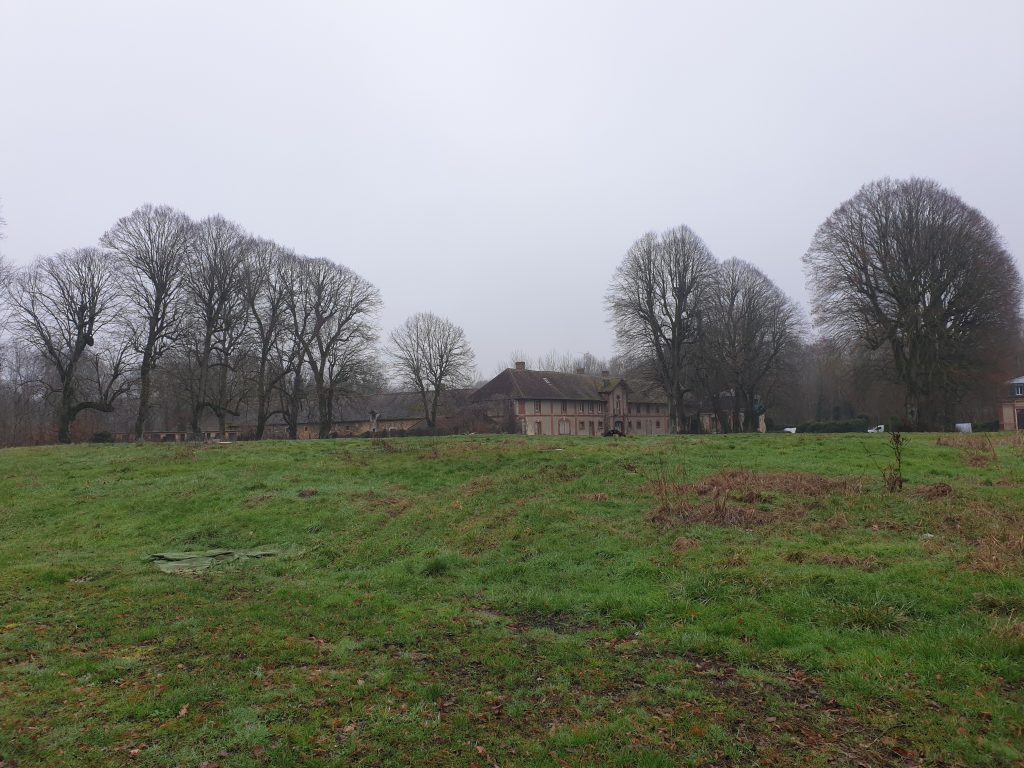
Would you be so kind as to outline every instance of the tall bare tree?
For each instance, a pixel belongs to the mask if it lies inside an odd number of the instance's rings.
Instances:
[[[799,308],[776,285],[753,265],[738,259],[729,259],[722,263],[714,278],[708,297],[704,327],[699,346],[698,378],[703,380],[705,393],[713,403],[717,403],[719,392],[732,390],[732,425],[735,430],[752,430],[755,423],[755,401],[758,397],[767,398],[775,377],[782,369],[799,338],[801,324]]]
[[[888,178],[865,185],[855,196],[838,207],[819,228],[804,259],[812,295],[815,319],[825,330],[848,342],[862,342],[869,350],[886,349],[891,356],[895,376],[905,390],[906,419],[918,429],[933,429],[951,424],[956,407],[977,370],[1000,363],[1008,342],[1016,338],[1020,324],[1021,279],[994,225],[980,213],[934,181],[925,179],[893,180]]]
[[[182,384],[188,391],[191,403],[191,430],[196,440],[202,436],[201,419],[208,409],[217,417],[222,434],[226,428],[226,415],[237,415],[237,399],[240,394],[239,356],[241,341],[245,336],[247,315],[243,287],[243,266],[252,244],[251,238],[237,225],[218,215],[203,220],[196,226],[196,245],[185,272],[183,285],[187,302],[188,321],[185,327],[183,357],[179,364],[183,374]]]
[[[472,382],[475,368],[475,356],[462,328],[448,320],[428,312],[414,314],[391,333],[388,354],[398,380],[411,387],[420,395],[428,428],[435,429],[439,403],[445,391],[468,385]]]
[[[295,255],[270,240],[259,239],[254,241],[243,268],[242,287],[249,316],[249,345],[253,361],[253,385],[256,397],[256,412],[255,439],[262,439],[269,419],[278,410],[274,406],[274,393],[280,389],[286,378],[294,374],[301,359],[301,347],[290,333],[292,327],[289,309],[289,301],[294,291]]]
[[[111,263],[103,252],[95,248],[83,248],[61,252],[52,257],[42,257],[29,267],[16,273],[8,292],[13,312],[12,324],[16,337],[35,349],[46,363],[46,375],[41,383],[56,406],[59,442],[71,442],[71,425],[83,410],[111,412],[117,399],[129,390],[130,339],[121,324],[122,308]]]
[[[13,269],[1,250],[0,253],[0,296],[4,296],[8,292],[13,274]],[[6,302],[0,303],[0,333],[5,327],[6,321],[10,308]],[[2,206],[0,206],[0,241],[6,237],[5,230],[7,223],[3,215]]]
[[[195,225],[186,215],[168,206],[154,206],[146,204],[121,219],[101,237],[101,244],[114,254],[122,287],[128,306],[128,322],[137,352],[140,356],[138,406],[134,429],[136,438],[141,441],[150,405],[152,373],[165,353],[178,339],[182,306],[181,287],[186,268],[195,246],[196,238]]]
[[[377,338],[375,316],[381,304],[380,294],[373,285],[348,268],[325,259],[307,259],[300,262],[297,279],[290,301],[293,331],[302,344],[303,356],[310,370],[317,399],[320,438],[330,437],[336,398],[369,373],[375,365],[373,346]]]
[[[687,381],[693,366],[693,348],[700,337],[708,292],[717,270],[717,262],[703,241],[687,226],[679,226],[660,235],[648,233],[639,238],[629,249],[614,275],[606,297],[607,306],[621,353],[630,358],[649,361],[654,377],[664,390],[669,402],[669,422],[673,431],[682,431],[684,420],[683,400],[688,388]]]

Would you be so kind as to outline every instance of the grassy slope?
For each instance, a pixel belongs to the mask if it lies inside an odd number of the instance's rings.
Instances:
[[[495,765],[854,764],[861,759],[949,764],[1011,764],[1024,758],[1023,571],[1019,559],[992,573],[969,568],[976,539],[997,535],[1008,541],[1024,528],[1024,462],[1021,447],[1007,443],[985,468],[968,467],[961,452],[923,435],[911,438],[905,471],[912,487],[946,481],[956,492],[945,498],[883,494],[876,462],[885,463],[884,436],[805,436],[619,439],[467,438],[246,444],[222,447],[84,446],[0,451],[0,756],[29,765],[379,765]],[[658,479],[689,481],[730,467],[865,477],[868,493],[801,501],[796,519],[750,529],[698,525],[670,528],[649,523]],[[225,566],[195,577],[165,576],[141,558],[151,551],[291,544],[301,554]],[[770,496],[762,508],[786,507],[792,500]]]

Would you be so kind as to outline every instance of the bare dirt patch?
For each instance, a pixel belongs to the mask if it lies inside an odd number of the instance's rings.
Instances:
[[[787,667],[781,678],[769,679],[752,678],[742,674],[732,665],[720,659],[688,653],[683,656],[692,666],[691,673],[697,677],[710,695],[727,703],[734,711],[725,724],[737,741],[751,748],[762,765],[795,764],[795,754],[828,756],[828,764],[875,765],[917,765],[920,755],[914,746],[894,732],[886,732],[861,721],[834,699],[824,694],[821,680],[794,666]]]
[[[308,488],[298,491],[297,495],[301,498],[309,498],[315,496],[319,493],[318,489]]]
[[[513,614],[506,614],[487,606],[473,610],[475,614],[504,623],[510,632],[516,634],[527,632],[534,629],[542,629],[558,634],[567,634],[591,630],[598,626],[593,622],[586,621],[578,616],[564,612],[541,612],[531,611]]]
[[[584,501],[599,502],[609,501],[609,495],[605,493],[594,493],[592,494],[587,494],[582,497]]]

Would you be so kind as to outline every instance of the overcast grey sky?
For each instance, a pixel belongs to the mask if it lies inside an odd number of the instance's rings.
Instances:
[[[602,302],[611,274],[632,241],[644,232],[686,223],[703,237],[717,257],[749,259],[799,301],[807,302],[800,259],[818,223],[864,183],[881,176],[926,175],[949,187],[996,222],[1014,256],[1024,256],[1024,2],[524,2],[60,2],[0,0],[0,197],[8,224],[3,251],[16,261],[95,241],[115,220],[143,202],[168,203],[196,217],[218,212],[307,256],[325,256],[352,267],[383,291],[385,332],[419,309],[446,315],[465,328],[487,375],[517,347],[537,356],[551,349],[609,355],[614,343]]]

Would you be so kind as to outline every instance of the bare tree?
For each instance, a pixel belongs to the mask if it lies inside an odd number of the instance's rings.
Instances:
[[[253,359],[253,382],[256,398],[256,421],[254,437],[262,440],[269,418],[281,409],[274,407],[274,395],[284,384],[286,379],[296,373],[301,359],[301,348],[292,334],[289,301],[294,292],[295,265],[297,258],[293,254],[270,240],[254,240],[243,269],[242,287],[249,316],[249,345]]]
[[[753,265],[738,259],[729,259],[722,263],[714,278],[708,297],[704,327],[699,344],[699,362],[696,373],[703,382],[705,393],[717,407],[718,396],[724,390],[732,390],[732,425],[735,430],[753,430],[755,423],[755,401],[759,396],[766,399],[773,382],[799,338],[801,327],[799,308],[776,285]]]
[[[375,287],[348,268],[325,259],[306,259],[300,261],[295,288],[289,301],[293,330],[302,345],[303,356],[309,367],[316,394],[320,437],[329,437],[332,429],[334,406],[337,396],[344,393],[374,368],[373,347],[377,334],[374,317],[381,304],[380,294]]]
[[[247,315],[242,282],[243,268],[252,241],[239,226],[218,215],[199,222],[196,229],[196,247],[185,272],[183,285],[187,302],[188,321],[185,327],[184,359],[178,363],[184,376],[181,383],[188,391],[191,403],[191,430],[196,440],[202,436],[201,418],[209,409],[217,417],[221,433],[225,432],[227,415],[236,415],[241,379],[238,370],[240,343],[245,334]]]
[[[47,391],[41,383],[50,379],[45,362],[35,349],[17,339],[7,339],[0,349],[0,446],[33,445],[47,442],[48,435],[52,440],[51,417],[46,401]]]
[[[1,250],[0,252],[0,296],[5,295],[9,290],[14,271]],[[6,321],[10,308],[6,301],[0,304],[0,333],[5,327]],[[3,217],[2,206],[0,206],[0,241],[6,237],[4,230],[7,224],[6,219]]]
[[[414,389],[420,395],[428,428],[436,428],[438,405],[445,391],[468,385],[472,382],[475,366],[475,356],[462,328],[448,320],[428,312],[414,314],[391,333],[388,353],[398,380]]]
[[[181,287],[186,267],[194,249],[196,240],[195,226],[186,215],[167,206],[154,206],[146,204],[121,219],[101,237],[101,244],[115,255],[122,288],[129,308],[128,321],[136,351],[140,356],[138,410],[134,428],[136,438],[141,441],[150,405],[152,373],[165,352],[178,340],[182,308]]]
[[[887,178],[869,184],[835,210],[819,228],[804,259],[813,300],[814,316],[825,330],[848,342],[862,342],[869,350],[888,349],[894,372],[904,391],[907,420],[920,430],[950,425],[956,407],[976,371],[997,363],[1020,328],[1021,280],[1016,268],[993,224],[951,192],[927,179],[892,180]]]
[[[648,232],[631,246],[614,275],[606,297],[606,301],[620,350],[627,357],[650,362],[654,377],[664,390],[669,402],[669,422],[673,431],[681,431],[684,421],[683,400],[688,388],[687,380],[693,366],[692,349],[700,337],[707,294],[717,269],[717,263],[704,242],[687,226],[679,226],[660,235]]]
[[[111,264],[102,251],[93,247],[59,252],[56,256],[40,258],[30,267],[17,273],[8,292],[13,312],[13,328],[17,337],[34,348],[46,363],[46,376],[40,383],[55,402],[58,420],[58,440],[63,443],[71,442],[71,426],[78,414],[85,410],[111,412],[115,403],[130,387],[127,372],[130,362],[130,339],[120,323],[122,311]]]

